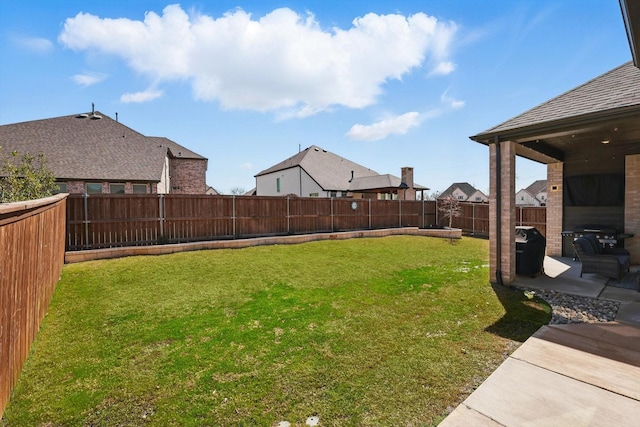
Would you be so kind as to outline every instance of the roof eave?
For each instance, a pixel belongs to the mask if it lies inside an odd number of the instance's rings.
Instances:
[[[519,127],[483,133],[468,137],[472,140],[487,145],[500,141],[527,140],[536,139],[537,136],[542,135],[579,128],[590,127],[595,123],[609,120],[623,118],[635,115],[640,114],[640,104],[638,104],[575,116],[549,121],[542,122],[526,126]]]
[[[633,0],[619,0],[623,19],[630,47],[634,65],[640,69],[640,2]]]

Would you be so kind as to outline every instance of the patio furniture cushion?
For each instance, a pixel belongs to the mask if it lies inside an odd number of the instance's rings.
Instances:
[[[629,270],[630,262],[630,257],[629,252],[621,248],[603,248],[601,253],[596,246],[602,247],[600,244],[594,245],[589,237],[581,237],[572,242],[577,256],[581,263],[581,269],[580,278],[585,273],[593,273],[620,280],[624,274]]]

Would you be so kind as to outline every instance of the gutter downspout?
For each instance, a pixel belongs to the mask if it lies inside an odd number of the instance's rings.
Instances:
[[[501,224],[502,220],[501,215],[501,156],[500,141],[498,136],[494,136],[494,143],[496,147],[496,221],[496,256],[497,260],[496,271],[496,281],[499,285],[503,285],[501,266],[502,265],[501,258]]]

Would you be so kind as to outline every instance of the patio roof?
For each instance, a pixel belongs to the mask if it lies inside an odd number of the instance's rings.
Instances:
[[[640,137],[640,69],[636,68],[631,61],[612,70],[498,125],[470,138],[475,141],[488,145],[497,141],[510,140],[518,143],[517,155],[544,163],[563,161],[565,152],[605,141],[635,152],[640,152],[638,145]]]

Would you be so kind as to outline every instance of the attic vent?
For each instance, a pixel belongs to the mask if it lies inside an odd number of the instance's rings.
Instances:
[[[102,119],[102,116],[97,114],[92,114],[91,119],[93,120],[97,120]]]
[[[315,150],[316,152],[320,150],[318,148],[314,148],[314,152]]]
[[[77,117],[76,115],[76,118],[86,118],[90,117],[87,115],[89,114],[83,113],[81,115],[80,113]]]

